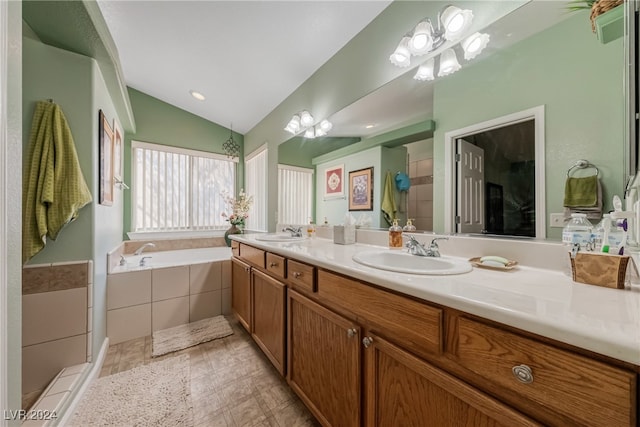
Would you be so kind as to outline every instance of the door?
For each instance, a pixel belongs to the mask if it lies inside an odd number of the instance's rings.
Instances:
[[[481,233],[485,230],[484,187],[484,150],[462,139],[457,139],[457,181],[458,185],[457,218],[457,231],[461,233]]]
[[[243,327],[249,332],[251,332],[251,273],[251,266],[232,257],[232,268],[231,273],[232,277],[231,292],[232,292],[231,301],[232,310]]]
[[[252,295],[252,315],[253,323],[252,336],[258,345],[283,376],[285,372],[285,319],[286,289],[285,285],[278,281],[257,270],[252,270],[252,277],[253,290]]]
[[[289,333],[288,348],[288,380],[290,385],[320,422],[323,426],[350,427],[361,426],[361,346],[359,340],[359,327],[349,320],[323,307],[294,291],[290,290],[288,296]]]
[[[366,371],[365,382],[366,404],[366,426],[439,427],[443,426],[452,427],[491,427],[540,426],[536,422],[452,376],[390,343],[370,333],[366,338],[368,345],[364,352]]]

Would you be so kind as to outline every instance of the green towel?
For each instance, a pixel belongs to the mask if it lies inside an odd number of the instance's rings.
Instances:
[[[41,101],[36,104],[30,136],[28,161],[25,165],[23,180],[23,264],[46,246],[46,235],[54,241],[63,226],[77,217],[79,209],[93,200],[81,171],[72,135],[64,115],[60,107],[52,102]]]
[[[396,214],[397,209],[395,201],[393,181],[392,177],[390,172],[388,170],[385,181],[383,197],[381,205],[381,209],[383,213],[385,219],[389,225],[392,225],[393,221],[396,217],[395,212]]]
[[[564,206],[569,208],[582,207],[592,207],[597,205],[598,201],[598,179],[597,175],[592,175],[593,176],[575,178],[571,177],[567,178],[565,185]]]

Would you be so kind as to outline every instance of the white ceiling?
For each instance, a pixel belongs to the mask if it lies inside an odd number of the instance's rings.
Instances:
[[[118,50],[121,65],[127,85],[144,93],[226,127],[232,124],[234,130],[243,134],[248,132],[379,14],[391,2],[386,0],[330,1],[129,1],[99,0],[99,5]],[[190,89],[206,95],[206,101],[198,101],[189,94]]]

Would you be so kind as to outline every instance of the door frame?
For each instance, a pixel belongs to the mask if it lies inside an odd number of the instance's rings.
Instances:
[[[535,107],[458,129],[446,132],[444,136],[444,158],[445,162],[444,185],[444,234],[454,234],[457,228],[455,223],[456,207],[456,167],[455,162],[456,140],[473,134],[494,129],[534,119],[535,139],[535,179],[536,187],[544,191],[535,191],[536,215],[536,238],[546,238],[546,206],[545,201],[546,197],[545,172],[545,126],[544,122],[545,112],[545,105]]]

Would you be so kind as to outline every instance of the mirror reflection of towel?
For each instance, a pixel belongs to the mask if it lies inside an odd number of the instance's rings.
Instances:
[[[392,176],[391,172],[387,171],[385,181],[383,197],[381,205],[381,209],[384,217],[388,224],[392,225],[393,221],[396,217],[397,207],[395,201],[394,189]]]
[[[585,177],[568,177],[565,184],[564,206],[565,210],[564,214],[565,218],[569,218],[572,213],[585,213],[589,219],[600,219],[602,215],[602,190],[600,181],[596,175]]]

